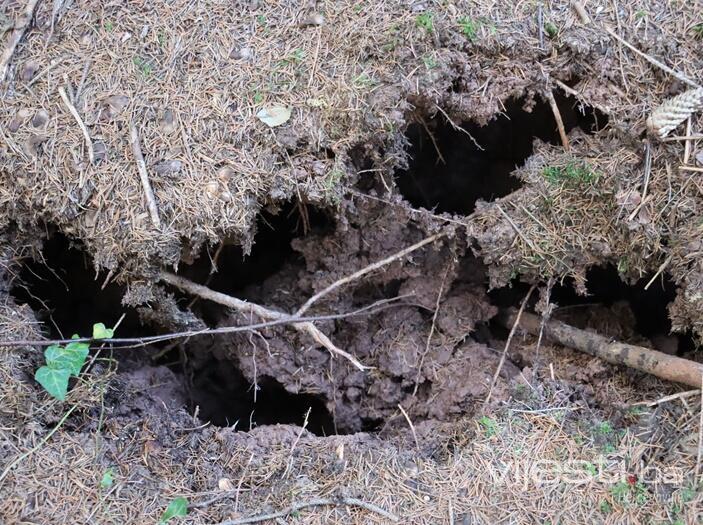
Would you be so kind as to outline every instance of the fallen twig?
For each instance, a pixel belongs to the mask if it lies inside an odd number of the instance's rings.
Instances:
[[[186,292],[248,314],[254,314],[262,319],[274,321],[281,320],[290,320],[290,315],[253,303],[247,302],[200,285],[182,277],[168,272],[163,272],[159,275],[161,280]],[[292,326],[296,329],[309,335],[318,343],[332,353],[343,357],[348,360],[358,369],[363,371],[369,368],[360,363],[355,357],[334,345],[335,344],[310,321],[303,321],[293,320]]]
[[[638,49],[616,33],[611,29],[605,26],[604,30],[614,38],[623,44],[637,54],[659,68],[685,83],[696,88],[701,88],[701,85],[690,79],[683,74],[667,66],[658,60],[643,52]]]
[[[0,82],[4,82],[8,69],[16,48],[30,24],[35,10],[40,0],[28,0],[25,10],[15,23],[14,28],[10,36],[6,47],[0,56]]]
[[[562,144],[565,150],[569,151],[570,147],[569,140],[566,132],[561,114],[551,89],[545,89],[545,95],[548,101],[552,111],[555,119]]]
[[[562,345],[573,348],[605,360],[611,363],[624,365],[654,375],[662,379],[700,388],[703,371],[703,365],[692,361],[647,348],[613,341],[603,336],[575,328],[567,324],[551,319],[544,327],[545,336]],[[519,320],[518,313],[513,308],[501,312],[497,319],[505,328],[518,324],[530,334],[537,335],[540,329],[540,318],[534,314],[524,313]]]
[[[88,130],[75,107],[67,95],[66,90],[62,87],[58,87],[58,91],[63,101],[76,121],[85,139],[87,150],[88,148],[88,154],[91,165],[95,163],[95,158],[92,140]]]
[[[410,428],[413,436],[416,447],[418,451],[420,450],[419,443],[416,431],[414,426],[409,416],[406,411],[399,402],[398,407],[409,425]]]
[[[446,235],[445,233],[439,233],[429,237],[386,258],[371,264],[360,270],[352,274],[339,279],[311,297],[299,308],[295,314],[297,316],[304,314],[316,301],[338,288],[392,262],[401,258],[410,253],[419,249],[428,244],[429,244]]]
[[[362,315],[371,315],[396,305],[390,304],[410,296],[404,295],[389,299],[385,299],[348,313],[315,316],[295,317],[291,316],[286,318],[258,323],[236,326],[232,326],[175,332],[151,336],[127,338],[112,338],[99,340],[100,343],[108,343],[120,349],[138,348],[151,344],[203,335],[216,335],[246,332],[301,322],[318,322],[342,319]],[[54,345],[60,345],[72,343],[95,342],[92,338],[78,338],[76,339],[52,339],[30,340],[6,340],[0,341],[0,347],[38,346],[43,347]],[[408,303],[398,303],[403,306]]]
[[[310,500],[305,502],[295,503],[280,511],[276,512],[238,519],[228,520],[219,523],[216,525],[243,525],[265,521],[274,520],[288,516],[293,513],[308,507],[338,505],[355,506],[360,507],[380,515],[394,522],[398,522],[399,518],[395,515],[377,506],[355,498],[341,498],[337,499],[325,498],[319,498]]]
[[[141,149],[138,131],[133,121],[130,125],[130,140],[137,165],[148,208],[151,218],[153,224],[157,229],[161,229],[161,225],[158,212],[158,209],[153,191],[149,179],[145,161]]]
[[[529,299],[537,285],[533,284],[528,291],[523,300],[513,322],[501,356],[500,360],[493,377],[491,383],[488,393],[484,401],[484,404],[488,403],[491,397],[493,389],[496,383],[505,361],[511,342]]]

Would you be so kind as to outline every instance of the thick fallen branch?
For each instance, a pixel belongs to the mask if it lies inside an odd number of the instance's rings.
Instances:
[[[247,302],[213,290],[184,278],[168,272],[161,272],[160,279],[164,282],[189,293],[247,314],[253,314],[265,320],[275,321],[289,319],[291,315],[253,303]],[[341,356],[348,360],[357,368],[362,371],[369,368],[360,363],[354,356],[335,346],[333,342],[311,322],[298,322],[291,325],[296,329],[311,336],[316,342],[334,354]]]
[[[600,358],[611,363],[624,365],[651,374],[663,379],[688,385],[693,387],[700,388],[703,374],[703,365],[695,362],[647,348],[613,341],[601,335],[581,330],[559,321],[549,320],[544,326],[544,335],[550,339],[562,345],[570,347]],[[523,313],[519,325],[530,334],[539,335],[541,319],[537,316],[529,313]],[[501,312],[498,317],[499,322],[505,327],[509,329],[515,324],[518,313],[515,309],[510,309]]]
[[[17,46],[31,22],[34,12],[39,0],[29,0],[22,15],[18,18],[10,35],[7,45],[0,56],[0,82],[4,81],[11,61]]]

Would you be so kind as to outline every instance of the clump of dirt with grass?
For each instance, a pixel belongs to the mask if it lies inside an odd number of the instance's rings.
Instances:
[[[227,5],[209,0],[132,5],[23,0],[0,10],[0,452],[0,515],[5,522],[191,523],[429,523],[693,521],[701,504],[700,395],[694,379],[701,366],[697,346],[703,336],[700,191],[703,42],[695,10],[665,2],[617,3],[601,10],[586,3],[494,5],[389,2]],[[585,354],[558,344],[558,322],[578,336]],[[673,362],[686,368],[685,391],[659,372]],[[614,347],[624,354],[644,351],[642,362],[612,358]]]

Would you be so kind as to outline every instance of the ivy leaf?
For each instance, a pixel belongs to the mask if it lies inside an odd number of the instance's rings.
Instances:
[[[93,334],[92,339],[101,339],[112,338],[114,334],[114,330],[110,328],[106,328],[105,323],[95,323],[93,326]]]
[[[188,500],[184,497],[177,497],[171,501],[161,517],[160,524],[164,524],[168,522],[171,518],[176,517],[186,517],[188,510]]]
[[[70,343],[65,347],[64,351],[66,355],[66,360],[63,368],[67,368],[72,375],[78,376],[84,364],[89,352],[89,345],[86,343]]]
[[[65,399],[68,388],[68,382],[71,374],[70,370],[62,368],[55,368],[48,366],[42,366],[35,372],[35,380],[53,397],[62,401]]]
[[[58,369],[63,369],[68,370],[71,375],[78,376],[87,356],[89,352],[89,345],[84,343],[71,343],[64,347],[53,345],[48,347],[45,351],[46,364],[49,368]]]
[[[263,107],[256,115],[258,119],[270,127],[276,127],[281,125],[288,121],[291,117],[292,109],[288,107],[277,105]]]
[[[101,489],[106,489],[110,488],[113,484],[114,480],[113,472],[113,468],[108,468],[103,475],[99,484]]]

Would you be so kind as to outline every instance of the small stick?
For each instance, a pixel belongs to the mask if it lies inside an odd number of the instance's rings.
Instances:
[[[64,88],[62,86],[58,87],[58,91],[63,101],[76,121],[85,139],[87,150],[88,148],[88,154],[91,165],[94,165],[95,159],[93,145],[89,132],[75,107],[71,102]]]
[[[605,27],[606,32],[637,54],[659,68],[685,83],[696,88],[701,88],[701,85],[690,79],[683,74],[667,66],[658,60],[646,54],[635,47],[609,28]]]
[[[655,274],[647,284],[645,285],[644,290],[648,290],[648,289],[661,274],[671,262],[673,258],[673,255],[669,255],[666,259],[658,268],[657,272]]]
[[[689,166],[680,165],[682,166],[679,166],[679,169],[683,171],[689,171],[694,172],[703,173],[703,168],[699,167]]]
[[[681,392],[663,397],[657,400],[651,401],[645,401],[633,403],[633,404],[629,406],[643,406],[652,407],[671,401],[682,398],[681,399],[701,394],[701,390],[697,389],[696,390],[692,390]]]
[[[533,284],[525,296],[518,311],[505,344],[503,352],[497,368],[495,372],[487,395],[484,401],[484,404],[488,403],[491,397],[493,389],[504,364],[509,347],[513,337],[520,322],[520,320],[528,301],[537,284]]]
[[[684,152],[683,165],[688,165],[689,163],[691,151],[691,141],[685,141],[684,146]],[[686,132],[686,136],[690,136],[692,131],[691,129],[692,123],[692,119],[690,115],[687,119]]]
[[[537,7],[537,21],[539,40],[539,46],[540,50],[544,49],[544,38],[543,21],[543,17],[542,6],[540,3]]]
[[[145,161],[141,150],[138,131],[133,121],[130,125],[130,139],[133,151],[136,161],[143,189],[147,200],[147,204],[153,225],[158,229],[161,229],[161,225],[158,212],[158,209],[153,191],[149,179]]]
[[[570,151],[570,146],[568,138],[566,132],[561,114],[551,89],[546,89],[545,94],[555,118],[557,125],[561,141],[563,146],[566,151]]]
[[[628,218],[631,222],[637,215],[641,209],[646,203],[647,192],[651,174],[651,144],[648,140],[646,143],[645,162],[645,168],[643,188],[639,205],[638,205]]]
[[[484,149],[468,131],[462,127],[456,124],[448,115],[439,105],[435,105],[436,109],[441,113],[455,130],[463,133],[468,136],[473,143],[480,151],[484,151]]]
[[[74,106],[79,98],[82,90],[84,86],[87,79],[88,72],[92,61],[88,59],[85,64],[83,70],[81,78],[75,93],[74,94],[73,100]]]
[[[627,366],[648,373],[665,380],[676,382],[699,388],[703,369],[703,364],[663,353],[652,349],[613,341],[601,335],[581,330],[559,321],[551,320],[544,326],[545,336],[566,347],[573,348],[612,363]],[[520,326],[532,335],[538,335],[540,327],[540,318],[534,314],[524,313],[520,322]],[[498,322],[507,327],[512,326],[517,320],[515,309],[509,309],[501,312],[497,318]]]
[[[310,500],[305,502],[295,503],[280,511],[272,513],[238,519],[228,520],[221,522],[216,525],[243,525],[265,521],[274,520],[288,516],[293,513],[308,507],[338,505],[357,506],[380,515],[394,522],[398,522],[399,518],[395,515],[377,506],[355,498],[341,498],[337,499],[325,498],[319,498]]]
[[[247,302],[211,289],[169,272],[161,272],[160,279],[169,284],[189,293],[245,313],[252,313],[265,320],[279,321],[289,318],[288,314],[270,309],[255,303]],[[355,357],[334,345],[331,340],[316,327],[313,323],[309,322],[295,322],[292,326],[296,329],[311,336],[315,341],[333,354],[339,355],[350,361],[356,368],[362,371],[369,369],[358,361]]]
[[[367,274],[407,255],[433,242],[446,235],[445,233],[438,233],[426,238],[421,241],[390,256],[374,263],[352,274],[342,278],[331,284],[321,291],[314,295],[309,299],[296,311],[295,316],[300,316],[306,312],[311,306],[321,298],[338,288],[348,283],[358,279]]]
[[[703,134],[691,134],[693,135],[679,136],[672,136],[660,139],[662,143],[663,142],[687,141],[703,140]]]
[[[591,23],[591,20],[584,7],[579,0],[572,0],[571,4],[574,9],[578,15],[584,25],[587,25]]]
[[[398,407],[409,425],[415,442],[416,448],[418,451],[420,450],[419,443],[417,436],[416,431],[412,422],[407,413],[400,403],[399,402]]]
[[[448,264],[443,276],[437,296],[434,313],[433,315],[431,328],[426,341],[425,349],[420,359],[415,380],[415,386],[413,390],[412,396],[416,396],[419,386],[419,382],[421,373],[425,358],[429,351],[432,338],[436,329],[436,321],[440,308],[440,304],[447,276],[452,265]]]
[[[0,82],[4,82],[9,66],[10,62],[19,43],[30,24],[39,0],[28,0],[27,4],[24,11],[20,17],[18,17],[5,49],[0,56]]]

